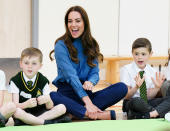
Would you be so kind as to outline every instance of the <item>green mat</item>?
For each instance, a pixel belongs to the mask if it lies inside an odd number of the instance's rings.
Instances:
[[[170,122],[166,121],[163,119],[143,119],[139,120],[115,120],[117,121],[111,120],[104,120],[106,121],[100,120],[96,121],[80,122],[64,123],[47,125],[37,126],[24,126],[8,127],[0,128],[0,131],[170,131]]]

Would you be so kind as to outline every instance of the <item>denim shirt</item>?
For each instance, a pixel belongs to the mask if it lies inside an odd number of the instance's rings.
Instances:
[[[93,85],[96,85],[99,80],[99,70],[98,61],[96,60],[93,61],[94,65],[95,64],[97,65],[94,67],[90,67],[87,63],[87,56],[84,55],[83,50],[82,43],[80,39],[76,39],[73,43],[74,47],[77,49],[79,62],[77,64],[71,60],[71,58],[68,49],[65,44],[63,40],[60,40],[56,43],[55,48],[55,56],[57,67],[58,75],[54,81],[53,80],[53,84],[57,83],[58,81],[61,82],[66,82],[70,84],[74,90],[78,95],[81,98],[85,96],[87,96],[87,94],[83,88],[82,85],[81,81],[89,81],[93,83]]]

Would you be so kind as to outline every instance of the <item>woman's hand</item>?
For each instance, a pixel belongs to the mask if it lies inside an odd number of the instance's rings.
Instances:
[[[93,84],[91,84],[93,83],[89,81],[85,81],[83,85],[83,88],[86,90],[91,90],[92,91]]]
[[[97,114],[98,112],[102,112],[98,107],[94,105],[89,97],[90,96],[84,96],[82,99],[85,104],[86,112],[86,116],[87,116],[92,119],[97,119]]]
[[[101,113],[102,112],[98,107],[93,104],[86,104],[85,106],[87,110],[87,114],[89,118],[96,120],[97,118],[97,113]]]

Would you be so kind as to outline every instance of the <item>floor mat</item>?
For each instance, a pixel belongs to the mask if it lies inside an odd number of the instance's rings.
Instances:
[[[163,119],[142,119],[140,120],[115,120],[117,121],[111,120],[107,120],[103,121],[103,120],[94,121],[82,122],[64,123],[47,125],[37,126],[27,126],[9,127],[1,128],[0,130],[3,131],[170,131],[170,122],[168,122]]]

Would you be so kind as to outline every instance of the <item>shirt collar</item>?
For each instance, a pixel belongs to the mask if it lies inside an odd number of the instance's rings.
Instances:
[[[139,68],[135,62],[133,62],[134,69],[137,71],[135,72],[144,71],[146,72],[148,67],[148,64],[146,64],[146,66],[143,70]]]
[[[30,79],[26,76],[24,72],[23,71],[23,75],[25,82],[30,81],[32,81],[34,83],[36,79],[37,74],[31,79]]]

